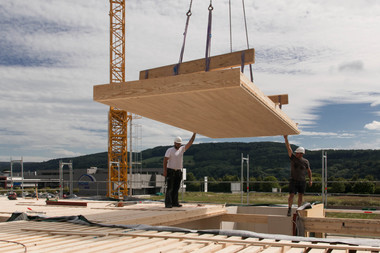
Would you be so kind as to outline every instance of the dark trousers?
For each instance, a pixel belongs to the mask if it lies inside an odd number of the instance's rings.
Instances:
[[[179,192],[180,185],[182,178],[182,171],[180,170],[172,170],[174,169],[167,168],[167,179],[166,177],[167,183],[167,187],[165,199],[165,206],[168,207],[173,206],[177,206],[179,205],[178,196],[178,190]]]

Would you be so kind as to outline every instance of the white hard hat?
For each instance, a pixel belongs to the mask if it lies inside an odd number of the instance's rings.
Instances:
[[[305,154],[305,149],[302,147],[298,147],[295,151],[295,153],[300,153]]]
[[[182,138],[178,136],[174,139],[175,144],[176,143],[182,144]]]

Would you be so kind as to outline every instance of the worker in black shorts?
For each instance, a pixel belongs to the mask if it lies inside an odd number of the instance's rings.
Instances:
[[[312,186],[312,173],[310,167],[309,161],[302,156],[305,154],[305,150],[303,147],[299,147],[295,150],[294,155],[290,146],[287,135],[284,135],[285,143],[291,163],[291,174],[289,184],[289,188],[288,209],[287,216],[291,216],[292,207],[294,195],[298,193],[298,207],[302,206],[303,196],[305,192],[306,184],[305,174],[307,172],[309,179],[309,186]]]

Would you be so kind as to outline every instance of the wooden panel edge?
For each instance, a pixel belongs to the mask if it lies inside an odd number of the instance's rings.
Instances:
[[[123,99],[140,98],[152,96],[180,94],[190,92],[214,90],[220,89],[237,88],[240,84],[240,69],[227,69],[211,72],[192,73],[184,75],[165,77],[154,79],[148,79],[115,84],[111,84],[95,85],[93,89],[93,101],[102,102]],[[193,80],[200,80],[204,82],[196,82]]]
[[[274,103],[278,103],[284,105],[284,104],[288,104],[289,102],[288,98],[288,94],[281,94],[277,95],[268,95],[268,98],[271,99]]]
[[[248,92],[252,93],[253,96],[265,106],[269,109],[273,111],[277,117],[290,127],[295,133],[296,134],[300,134],[300,132],[298,128],[298,124],[297,124],[290,119],[280,108],[276,106],[276,104],[257,87],[242,73],[240,78],[241,82],[241,87],[245,89]]]
[[[212,71],[241,66],[242,64],[242,54],[244,54],[244,65],[253,64],[254,62],[254,49],[249,49],[236,52],[214,56],[210,57],[210,67],[209,71]],[[173,64],[166,66],[144,70],[140,71],[139,79],[141,80],[161,77],[174,75],[174,70],[178,64]],[[200,72],[205,71],[205,58],[181,63],[178,70],[178,74],[186,74]]]

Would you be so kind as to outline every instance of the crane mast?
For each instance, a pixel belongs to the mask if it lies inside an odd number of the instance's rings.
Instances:
[[[127,183],[128,177],[128,135],[127,137],[128,123],[133,117],[125,111],[114,107],[110,107],[108,118],[108,179],[107,196],[111,198],[120,199],[128,195],[128,187]],[[125,0],[110,0],[110,73],[110,84],[125,82]]]

